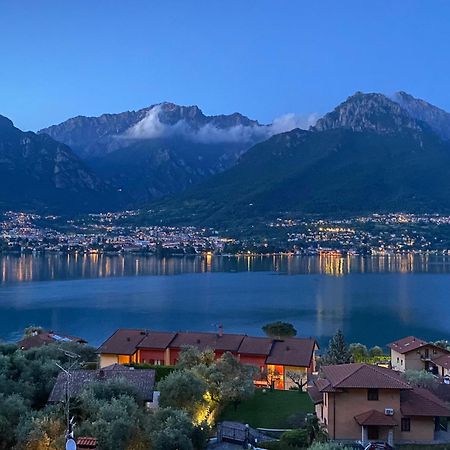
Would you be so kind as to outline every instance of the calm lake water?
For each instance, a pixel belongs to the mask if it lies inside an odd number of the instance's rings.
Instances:
[[[158,330],[215,330],[218,323],[222,323],[225,331],[260,335],[262,324],[275,320],[292,321],[301,336],[316,336],[322,345],[326,345],[330,336],[339,328],[343,329],[348,341],[360,341],[369,345],[384,345],[397,338],[411,334],[427,339],[450,338],[450,258],[404,256],[367,258],[330,256],[304,257],[223,257],[159,258],[129,255],[125,256],[64,256],[58,255],[36,256],[0,256],[0,339],[13,340],[19,338],[24,327],[34,324],[58,331],[83,337],[96,346],[119,327],[140,327]]]

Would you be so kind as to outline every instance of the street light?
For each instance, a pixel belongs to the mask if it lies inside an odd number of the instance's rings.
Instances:
[[[65,436],[66,440],[66,450],[76,450],[76,444],[73,438],[74,417],[70,418],[70,376],[71,378],[70,370],[78,363],[77,359],[80,358],[80,355],[61,348],[59,348],[67,357],[76,360],[66,369],[56,362],[55,363],[58,368],[64,372],[66,376],[65,389],[65,405],[66,427],[66,432]]]

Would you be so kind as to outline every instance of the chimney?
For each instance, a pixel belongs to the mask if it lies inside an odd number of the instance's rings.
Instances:
[[[98,374],[98,378],[103,379],[105,376],[105,371],[102,369],[100,369]]]
[[[219,323],[218,328],[218,336],[221,337],[223,336],[223,327],[222,323]]]

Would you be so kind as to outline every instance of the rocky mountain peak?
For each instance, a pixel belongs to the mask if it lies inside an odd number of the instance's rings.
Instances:
[[[353,131],[372,131],[384,134],[396,132],[406,128],[418,131],[423,131],[425,125],[421,123],[412,117],[397,103],[382,94],[357,92],[335,108],[334,110],[320,119],[312,129],[318,131],[322,131],[330,129],[341,128],[349,129]]]

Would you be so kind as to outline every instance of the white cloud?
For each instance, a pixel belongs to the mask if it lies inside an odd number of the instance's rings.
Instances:
[[[174,136],[181,136],[192,141],[202,143],[220,143],[257,142],[264,140],[275,134],[289,131],[296,128],[307,129],[317,121],[318,115],[314,113],[307,116],[297,115],[293,113],[286,114],[274,119],[271,125],[259,126],[254,125],[248,126],[238,125],[225,129],[219,128],[211,124],[206,124],[198,129],[192,128],[185,120],[181,120],[173,125],[163,124],[160,119],[161,105],[157,105],[151,109],[141,121],[129,128],[122,137],[136,139],[150,139]]]

